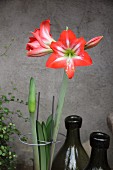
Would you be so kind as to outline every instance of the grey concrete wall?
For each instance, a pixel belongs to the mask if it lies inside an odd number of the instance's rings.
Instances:
[[[51,106],[52,96],[55,95],[57,103],[58,94],[62,78],[63,70],[45,69],[45,63],[48,57],[36,58],[27,58],[25,48],[30,33],[28,32],[34,30],[34,28],[39,27],[40,22],[48,18],[50,18],[52,26],[51,27],[52,33],[55,39],[57,39],[62,30],[67,26],[75,32],[78,37],[83,36],[88,40],[96,36],[103,35],[104,37],[103,41],[96,47],[90,50],[89,53],[93,60],[93,66],[77,68],[74,78],[70,80],[63,111],[62,123],[60,129],[60,131],[65,133],[65,129],[63,125],[64,118],[68,115],[73,114],[79,115],[83,117],[83,125],[81,131],[82,142],[86,142],[88,140],[90,132],[99,130],[111,135],[111,143],[108,156],[110,165],[113,167],[113,140],[112,135],[107,126],[106,119],[107,115],[113,112],[113,0],[69,0],[49,0],[1,0],[0,3],[0,79],[1,93],[6,93],[16,86],[18,90],[15,93],[16,96],[25,100],[26,101],[27,99],[29,80],[32,75],[36,79],[37,91],[41,91],[40,119],[46,119],[49,113],[51,113]],[[29,159],[32,155],[31,150],[28,146],[24,146],[16,139],[15,149],[17,150],[20,160],[24,161],[28,164],[30,163]],[[17,125],[21,130],[24,133],[30,132],[30,127],[28,122],[26,124],[15,115],[14,119],[15,119]],[[25,116],[28,116],[28,112],[26,106],[23,106],[22,109]],[[12,103],[11,108],[15,109],[22,106]]]

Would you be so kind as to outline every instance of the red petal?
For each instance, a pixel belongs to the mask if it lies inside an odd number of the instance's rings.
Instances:
[[[40,30],[41,29],[36,28],[34,32],[32,32],[30,33],[35,33],[37,35],[38,34],[39,36]]]
[[[54,52],[61,56],[64,56],[65,49],[64,51],[64,44],[63,46],[62,42],[58,41],[56,42],[52,42],[50,46]]]
[[[40,31],[41,29],[40,35],[44,37],[47,35],[45,34],[50,34],[50,20],[49,19],[44,21],[40,24]]]
[[[68,60],[64,57],[60,57],[58,54],[55,53],[51,54],[51,55],[48,59],[46,63],[46,67],[53,68],[57,68],[55,69],[60,68],[65,68],[66,64],[66,60]]]
[[[39,47],[41,45],[37,42],[39,41],[35,41],[31,43],[27,43],[27,45],[26,49],[35,49]]]
[[[37,27],[34,31],[35,34],[37,31],[40,31],[39,27],[38,29]]]
[[[43,21],[40,26],[40,36],[44,39],[45,39],[46,42],[48,39],[49,43],[48,41],[49,45],[51,43],[53,39],[51,38],[50,31],[50,20],[49,19],[44,21]]]
[[[72,47],[73,41],[74,40],[76,39],[76,35],[70,30],[64,30],[60,35],[59,42],[60,40],[63,44],[64,45],[65,45],[68,49],[71,45]]]
[[[77,66],[87,66],[92,64],[92,60],[90,56],[89,56],[87,52],[84,51],[81,55],[80,53],[80,56],[76,56],[73,58],[72,58],[74,62],[74,65]]]
[[[49,56],[49,57],[47,61],[46,62],[46,67],[50,67],[51,63],[58,58],[57,54],[53,53]]]
[[[103,36],[99,36],[97,37],[96,37],[88,41],[85,45],[85,49],[93,48],[94,47],[102,40]]]
[[[27,43],[26,47],[26,51],[27,49],[28,51],[34,49],[32,47],[27,44],[29,43]]]
[[[65,69],[67,75],[70,80],[74,75],[75,69],[74,63],[72,59],[68,58],[67,61]]]
[[[32,32],[32,33],[37,40],[40,44],[42,47],[46,48],[50,47],[48,45],[44,44],[44,43],[39,35],[39,30],[36,32]]]
[[[27,55],[31,57],[38,57],[46,55],[52,52],[52,50],[51,49],[47,49],[40,46],[39,48],[28,51]]]
[[[74,52],[78,55],[80,51],[83,51],[84,49],[84,47],[86,43],[85,39],[83,37],[76,39],[73,43],[73,49],[72,47],[73,51],[76,51]]]
[[[36,39],[35,37],[34,37],[29,37],[29,43],[30,43],[37,40]]]
[[[28,50],[33,49],[30,45],[29,47],[29,43],[33,43],[31,42],[37,41],[35,37],[29,37],[29,41],[26,46],[26,50],[30,51]]]

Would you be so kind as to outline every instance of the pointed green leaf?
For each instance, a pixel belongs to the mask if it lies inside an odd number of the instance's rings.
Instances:
[[[48,170],[49,163],[50,155],[50,144],[45,146],[46,152],[46,162],[47,170]],[[47,136],[47,131],[46,126],[44,122],[42,122],[42,127],[45,141],[47,142],[48,141]]]
[[[40,170],[47,170],[46,167],[46,147],[44,146],[39,146],[39,152],[40,166]],[[41,141],[42,141],[46,140],[44,138],[43,132],[43,129],[41,125],[37,120],[36,122],[36,126],[38,139],[38,143],[41,144],[40,140]]]
[[[46,124],[46,128],[52,119],[52,113],[47,119]]]
[[[47,141],[47,134],[45,122],[42,122],[42,127],[44,138],[45,141]]]
[[[54,125],[54,121],[51,119],[48,124],[46,128],[47,128],[47,138],[49,142],[52,138],[52,136]]]

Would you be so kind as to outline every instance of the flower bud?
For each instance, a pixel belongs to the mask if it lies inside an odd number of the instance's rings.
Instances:
[[[85,50],[88,49],[95,47],[98,43],[102,40],[103,36],[100,36],[93,38],[86,43],[85,46]]]
[[[29,87],[29,91],[28,104],[28,108],[30,113],[35,113],[36,109],[36,94],[35,83],[34,78],[31,77]]]

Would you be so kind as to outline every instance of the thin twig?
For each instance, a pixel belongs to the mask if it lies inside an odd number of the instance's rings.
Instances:
[[[54,106],[55,96],[53,96],[52,103],[52,118],[51,131],[51,140],[53,140],[53,131],[54,119]]]
[[[51,130],[51,138],[50,151],[50,155],[49,166],[48,170],[51,170],[51,159],[52,149],[53,135],[54,121],[54,115],[55,117],[54,113],[55,114],[54,110],[54,106],[55,96],[53,96],[52,103],[52,117]]]

